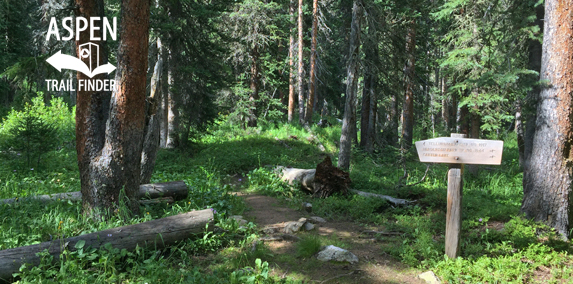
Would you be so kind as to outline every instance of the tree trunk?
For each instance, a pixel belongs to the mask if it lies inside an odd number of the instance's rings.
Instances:
[[[116,88],[113,92],[111,102],[105,93],[79,91],[76,115],[76,140],[84,213],[97,217],[117,206],[123,189],[131,211],[137,214],[139,207],[135,197],[140,183],[140,170],[143,130],[145,122],[145,94],[148,46],[149,1],[125,0],[122,3],[120,33],[121,41],[117,55],[118,65],[116,72]],[[103,1],[94,1],[76,0],[78,16],[88,17],[95,16],[103,16]],[[80,33],[80,40],[76,42],[76,48],[79,54],[80,45],[89,42],[89,31]],[[87,61],[101,58],[99,64],[106,60],[106,56],[97,56],[97,49],[92,49],[90,57],[83,59]],[[87,75],[77,72],[78,79],[87,80]],[[104,79],[101,74],[93,79]]]
[[[451,112],[450,101],[448,97],[447,90],[447,78],[444,76],[441,80],[441,85],[442,105],[442,120],[444,124],[445,129],[448,133],[451,129]]]
[[[294,83],[295,78],[294,73],[294,34],[293,36],[294,29],[292,28],[290,29],[289,44],[289,85],[288,108],[288,123],[292,122],[294,113],[295,106]],[[295,4],[294,0],[290,0],[289,11],[290,18],[293,23],[294,21],[294,10]]]
[[[476,112],[480,111],[476,109],[479,107],[475,106],[474,108],[474,112],[471,113],[471,131],[470,137],[475,139],[479,139],[480,137],[481,120],[481,116]]]
[[[168,130],[169,125],[168,121],[169,113],[169,91],[168,72],[167,72],[169,64],[168,59],[168,54],[169,54],[167,46],[163,45],[162,59],[163,63],[163,69],[161,73],[162,75],[160,79],[161,94],[160,105],[159,109],[160,113],[159,119],[160,121],[160,148],[166,148],[168,137]]]
[[[303,85],[303,75],[304,71],[303,64],[303,0],[299,0],[298,3],[298,67],[297,90],[298,94],[299,114],[299,122],[304,125],[305,106],[304,102]]]
[[[0,278],[5,280],[12,279],[12,274],[18,272],[22,264],[28,263],[34,266],[39,265],[42,257],[35,255],[47,249],[57,262],[60,255],[64,250],[74,251],[79,248],[99,248],[108,243],[115,249],[132,251],[137,247],[161,248],[204,232],[207,225],[211,230],[214,218],[212,209],[199,210],[132,225],[110,229],[88,234],[45,242],[39,244],[9,249],[0,251]]]
[[[361,127],[360,143],[359,145],[364,149],[366,148],[366,144],[368,139],[368,130],[370,106],[370,83],[371,83],[369,71],[367,66],[365,66],[365,76],[363,82],[364,83],[362,92],[361,115],[360,123]],[[368,62],[368,58],[364,60]]]
[[[179,134],[179,130],[180,116],[178,108],[179,98],[179,93],[174,90],[174,86],[176,67],[176,58],[177,54],[173,48],[170,48],[169,62],[168,71],[168,95],[168,103],[167,101],[168,109],[167,123],[168,125],[167,130],[168,134],[167,135],[166,148],[171,149],[178,147],[180,144]]]
[[[360,145],[364,150],[368,152],[372,152],[373,145],[374,141],[375,129],[375,123],[377,108],[376,104],[377,104],[375,93],[374,85],[375,85],[373,76],[371,69],[367,69],[364,81],[363,95],[362,97],[361,120],[361,132]]]
[[[250,127],[257,127],[257,122],[256,103],[259,98],[259,83],[260,79],[259,60],[259,51],[257,46],[255,45],[251,51],[251,70],[250,87],[251,91],[249,99],[249,104],[250,104],[248,121],[247,125]]]
[[[457,112],[458,115],[457,120],[457,133],[461,134],[465,134],[469,136],[470,132],[470,122],[469,124],[470,117],[469,110],[467,106],[468,105],[465,105],[461,107],[460,106],[458,111]]]
[[[472,111],[469,115],[471,119],[470,132],[470,137],[474,139],[480,139],[481,117],[478,112],[479,112],[479,108],[476,104],[472,109]],[[474,164],[470,165],[466,165],[466,168],[469,173],[475,176],[477,176],[479,172],[479,167],[481,166]],[[477,99],[478,94],[477,92],[473,94],[476,98]]]
[[[306,113],[306,120],[309,125],[312,121],[312,118],[315,99],[316,81],[316,74],[317,42],[317,32],[318,18],[317,14],[318,4],[318,0],[313,0],[313,12],[312,35],[311,53],[310,62],[310,83],[309,94],[307,102]]]
[[[384,137],[386,142],[391,146],[398,147],[398,128],[399,124],[398,120],[399,114],[397,92],[392,92],[390,100],[389,110],[387,116],[387,122],[386,126],[384,130]]]
[[[530,181],[528,166],[532,151],[533,143],[533,139],[536,127],[536,108],[540,90],[539,86],[535,85],[532,90],[527,93],[527,110],[525,130],[525,134],[523,138],[524,149],[523,158],[523,170],[524,168],[523,184],[529,183]],[[542,50],[542,43],[537,40],[533,39],[529,41],[529,51],[528,66],[530,70],[534,70],[540,73],[541,68]],[[533,23],[539,27],[539,33],[543,33],[544,26],[544,22],[543,22],[545,10],[543,5],[539,5],[535,8],[536,14],[536,21]],[[539,75],[537,75],[531,80],[539,81]]]
[[[368,23],[368,38],[364,41],[363,45],[365,49],[365,66],[363,67],[364,73],[364,79],[361,114],[361,130],[360,145],[366,152],[372,153],[375,136],[375,132],[377,105],[376,93],[375,88],[376,84],[375,79],[377,70],[375,66],[378,56],[376,24],[373,20]]]
[[[521,103],[522,105],[521,99],[517,99],[516,101],[515,122],[515,130],[517,138],[517,142],[519,157],[519,163],[520,167],[523,167],[524,163],[525,144],[524,143],[524,133],[522,108]]]
[[[140,183],[144,184],[149,183],[154,170],[157,152],[159,148],[160,138],[160,123],[158,107],[162,100],[163,95],[160,89],[160,78],[162,77],[163,63],[163,59],[162,55],[163,51],[161,41],[158,37],[157,42],[158,51],[157,60],[151,80],[150,87],[150,95],[147,99],[147,111],[145,132],[143,142],[143,148],[141,160],[141,178]]]
[[[356,128],[356,97],[358,78],[360,38],[360,30],[362,15],[362,4],[361,0],[354,0],[353,4],[351,29],[349,55],[347,71],[346,102],[345,101],[344,115],[341,133],[338,166],[340,169],[348,171],[350,165],[351,147],[353,132]]]
[[[545,8],[543,46],[540,79],[549,83],[543,87],[539,95],[537,113],[536,130],[534,135],[532,151],[529,164],[527,168],[529,178],[524,185],[524,197],[521,209],[527,217],[544,222],[553,227],[566,239],[569,233],[570,222],[573,217],[570,210],[571,202],[571,191],[573,178],[571,161],[573,154],[571,150],[573,142],[573,131],[570,119],[573,115],[572,97],[573,89],[573,27],[573,3],[569,1],[545,0]]]
[[[376,130],[376,121],[378,109],[377,106],[376,88],[375,87],[376,85],[374,79],[374,75],[371,75],[370,80],[370,92],[369,96],[370,100],[370,104],[367,132],[368,132],[367,141],[365,146],[365,150],[370,153],[372,153],[374,144],[376,140],[377,131]]]
[[[414,116],[414,95],[413,91],[415,87],[414,81],[415,79],[415,56],[416,34],[416,24],[414,20],[408,28],[406,40],[406,51],[408,57],[405,68],[405,97],[402,118],[402,138],[401,145],[403,149],[408,149],[412,146],[413,138]]]

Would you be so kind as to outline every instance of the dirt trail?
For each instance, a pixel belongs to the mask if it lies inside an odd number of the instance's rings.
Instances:
[[[287,275],[312,281],[314,283],[426,283],[415,276],[422,272],[407,267],[383,252],[380,247],[380,243],[374,239],[366,237],[360,233],[364,228],[351,222],[328,221],[321,225],[316,233],[329,238],[334,242],[343,243],[349,251],[357,255],[360,260],[358,264],[353,265],[345,264],[326,263],[319,261],[314,257],[307,259],[296,258],[296,247],[294,243],[285,241],[279,242],[275,241],[266,243],[273,253],[273,274],[281,276]],[[249,209],[243,214],[247,219],[256,223],[261,227],[272,225],[283,225],[287,222],[297,220],[302,217],[312,216],[305,212],[292,209],[275,198],[254,194],[242,194]],[[305,232],[297,235],[309,234]]]

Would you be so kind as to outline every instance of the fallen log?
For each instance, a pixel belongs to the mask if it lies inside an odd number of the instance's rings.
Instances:
[[[282,170],[281,180],[282,180],[292,185],[296,182],[300,183],[303,189],[307,190],[315,195],[316,188],[324,187],[324,185],[320,183],[315,180],[316,173],[316,169],[309,169],[287,168],[278,168]],[[390,196],[366,192],[361,191],[354,189],[347,189],[350,191],[361,196],[379,198],[384,199],[391,203],[395,206],[403,205],[407,205],[416,202],[408,200],[396,198]],[[327,181],[332,181],[334,177],[328,177],[323,179]],[[325,196],[319,195],[320,198]]]
[[[174,182],[169,182],[140,185],[138,194],[138,198],[143,199],[152,199],[164,197],[171,197],[175,200],[185,199],[188,195],[188,188],[184,181],[172,181]],[[49,202],[59,200],[82,201],[82,194],[79,192],[72,192],[44,195],[33,196],[24,198],[18,198],[4,199],[0,200],[0,204],[5,203],[14,203],[15,201],[30,200],[38,200],[42,202]]]
[[[311,192],[313,191],[313,183],[316,169],[303,169],[293,168],[279,167],[278,169],[280,172],[281,180],[286,182],[290,185],[294,185],[296,183],[300,183],[303,189],[307,190]]]
[[[160,248],[190,237],[194,234],[200,234],[204,232],[207,224],[209,229],[213,229],[213,211],[210,209],[205,209],[154,220],[138,224],[115,228],[74,237],[45,242],[39,244],[4,250],[0,250],[0,280],[7,281],[11,279],[13,273],[17,273],[22,264],[27,263],[35,266],[39,264],[41,259],[35,254],[46,250],[57,260],[64,249],[72,251],[76,250],[76,244],[81,241],[85,242],[83,247],[99,248],[108,243],[114,248],[120,249],[133,250],[136,246],[143,247],[147,247]]]
[[[390,196],[365,192],[353,189],[349,190],[361,196],[368,197],[374,197],[384,199],[392,203],[396,206],[401,205],[407,205],[415,202],[417,201],[411,201],[403,199],[395,198]]]

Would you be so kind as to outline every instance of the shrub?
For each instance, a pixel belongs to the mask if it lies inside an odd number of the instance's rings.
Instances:
[[[60,97],[52,99],[49,106],[45,106],[41,92],[38,97],[32,99],[31,103],[26,103],[23,110],[11,110],[7,117],[3,119],[2,126],[0,126],[0,149],[5,156],[8,156],[8,160],[19,162],[29,167],[34,166],[34,161],[36,169],[40,164],[41,158],[47,153],[54,150],[58,147],[71,146],[75,139],[74,131],[75,133],[74,111],[69,109]]]

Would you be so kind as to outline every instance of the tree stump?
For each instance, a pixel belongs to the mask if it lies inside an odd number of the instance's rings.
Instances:
[[[338,168],[333,165],[329,156],[325,156],[327,157],[320,163],[317,166],[313,182],[313,195],[317,197],[324,198],[329,196],[335,193],[339,192],[343,194],[347,194],[351,181],[349,173],[342,170]]]

